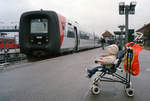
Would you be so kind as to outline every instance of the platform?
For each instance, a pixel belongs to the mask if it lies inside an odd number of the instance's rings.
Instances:
[[[149,67],[150,63],[149,64],[150,56],[150,51],[144,50],[141,52],[140,57],[140,62],[141,70],[140,75],[136,76],[137,77],[132,77],[133,86],[135,90],[135,96],[132,98],[130,98],[125,94],[124,89],[122,84],[116,83],[102,83],[102,89],[101,94],[96,96],[92,95],[89,91],[89,81],[90,80],[85,77],[86,71],[85,73],[85,68],[90,68],[97,65],[94,62],[95,58],[96,59],[103,54],[104,54],[104,51],[101,48],[95,49],[81,52],[67,55],[49,59],[38,62],[33,62],[21,64],[17,65],[9,66],[7,71],[0,72],[0,101],[149,101],[150,97],[149,95],[150,93],[150,71]]]

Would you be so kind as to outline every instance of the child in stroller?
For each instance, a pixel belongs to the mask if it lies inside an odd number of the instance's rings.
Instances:
[[[126,49],[118,52],[118,48],[117,45],[111,45],[107,47],[107,56],[100,58],[100,60],[95,62],[100,62],[101,64],[101,66],[93,67],[95,68],[89,69],[87,70],[88,74],[88,77],[91,78],[93,74],[98,74],[94,79],[92,82],[91,92],[96,95],[100,93],[100,85],[99,83],[103,81],[104,82],[118,82],[124,84],[125,91],[127,94],[127,95],[131,97],[134,96],[134,92],[135,92],[133,88],[132,87],[131,79],[130,78],[132,73],[133,76],[132,69],[135,67],[132,67],[132,60],[133,60],[139,57],[134,58],[135,52],[136,54],[140,52],[142,48],[139,47],[138,45],[138,44],[132,42],[127,44],[126,45]],[[120,65],[122,60],[125,57],[126,62],[125,60],[124,62],[126,67],[124,68],[126,76],[125,74],[125,76],[117,74],[120,72],[116,72],[118,69]],[[107,74],[112,76],[114,78],[108,78],[110,77],[106,76]],[[134,70],[138,70],[139,66],[137,69],[136,64],[136,69]],[[136,73],[139,73],[139,71],[136,71]],[[139,51],[136,50],[139,48]],[[134,51],[135,49],[136,51]]]
[[[107,68],[111,68],[114,63],[115,62],[118,51],[118,46],[115,44],[113,44],[107,47],[107,55],[103,57],[102,58],[101,56],[99,61],[94,61],[96,62],[100,62],[101,64],[101,66],[98,66],[91,69],[87,69],[88,75],[87,74],[88,78],[91,78],[93,74],[95,74],[99,69],[103,69],[104,67]]]

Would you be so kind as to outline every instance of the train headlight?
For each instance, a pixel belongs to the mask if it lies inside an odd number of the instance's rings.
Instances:
[[[41,43],[43,42],[38,42],[39,45],[43,44]]]
[[[42,39],[42,36],[37,36],[36,39]]]
[[[30,41],[33,42],[33,40]]]

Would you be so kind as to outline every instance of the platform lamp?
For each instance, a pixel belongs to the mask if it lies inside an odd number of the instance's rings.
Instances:
[[[121,15],[125,15],[125,43],[129,42],[128,41],[128,18],[129,14],[133,14],[131,15],[135,14],[135,9],[136,3],[137,2],[133,1],[129,4],[131,5],[125,5],[125,2],[120,2],[119,5],[119,14]]]

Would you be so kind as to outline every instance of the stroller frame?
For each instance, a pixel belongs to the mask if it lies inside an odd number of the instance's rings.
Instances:
[[[101,81],[106,82],[117,82],[121,83],[125,85],[125,90],[128,96],[134,96],[134,89],[132,88],[131,79],[131,64],[133,57],[133,52],[132,48],[128,48],[126,52],[125,49],[119,58],[119,55],[116,61],[118,62],[114,63],[114,65],[109,69],[104,67],[103,69],[98,72],[101,72],[98,77],[95,78],[92,85],[91,91],[92,93],[97,95],[98,94],[100,93],[100,88],[97,86],[99,86],[98,82],[100,81],[101,83]],[[120,75],[117,73],[116,72],[118,68],[121,63],[122,59],[125,55],[126,54],[127,56],[127,67],[125,71],[126,71],[126,73],[125,77]],[[118,79],[114,79],[107,77],[105,77],[106,74],[111,75],[116,78]]]

